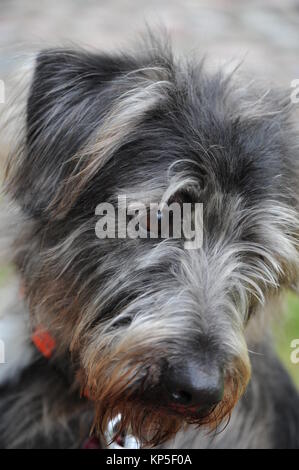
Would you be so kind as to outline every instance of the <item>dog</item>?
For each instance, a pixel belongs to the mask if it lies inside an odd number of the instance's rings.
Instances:
[[[286,289],[297,289],[299,269],[299,161],[296,129],[288,95],[271,89],[267,94],[239,79],[238,73],[210,70],[202,60],[175,58],[170,45],[152,40],[137,52],[108,54],[75,49],[55,48],[39,52],[34,61],[23,114],[18,110],[16,130],[11,135],[18,143],[10,150],[6,163],[4,217],[12,221],[7,237],[17,275],[14,284],[1,295],[5,297],[0,318],[0,336],[7,347],[7,363],[0,366],[0,446],[6,448],[68,448],[120,446],[130,442],[142,447],[175,448],[299,448],[299,396],[272,345],[270,326]],[[148,208],[152,203],[203,204],[203,239],[200,248],[186,249],[184,237],[96,237],[95,228],[99,219],[97,205],[109,203],[114,207],[119,197],[125,197],[129,204],[141,203]]]

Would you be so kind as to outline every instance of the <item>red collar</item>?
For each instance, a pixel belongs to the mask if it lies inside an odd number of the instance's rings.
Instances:
[[[48,331],[40,325],[36,327],[31,336],[31,340],[39,352],[47,359],[51,358],[56,348],[56,341]],[[25,296],[25,284],[21,281],[19,289],[19,297],[23,300]]]
[[[50,359],[52,356],[56,348],[56,342],[55,340],[48,331],[47,331],[42,327],[40,326],[36,328],[31,337],[33,343],[38,350],[46,359]]]
[[[57,343],[55,339],[45,328],[41,326],[36,327],[31,336],[32,342],[42,356],[48,360],[52,357],[55,351]],[[98,449],[102,448],[102,447],[98,438],[94,436],[89,436],[83,444],[82,449]],[[82,396],[87,399],[90,399],[90,394],[87,388],[85,388],[82,393]],[[20,289],[20,297],[24,299],[24,286],[25,285],[21,284]]]
[[[55,351],[56,347],[56,342],[52,335],[46,330],[42,326],[38,326],[34,331],[31,337],[32,342],[35,346],[42,356],[49,360],[53,355]],[[82,395],[84,398],[91,399],[90,394],[87,388],[85,387],[82,392]]]
[[[48,360],[50,360],[54,353],[57,345],[55,338],[41,325],[40,325],[35,328],[31,336],[32,342],[41,355]],[[84,388],[82,395],[84,398],[91,399],[90,394],[87,388]],[[24,287],[23,282],[20,287],[20,294],[21,298],[24,298]]]

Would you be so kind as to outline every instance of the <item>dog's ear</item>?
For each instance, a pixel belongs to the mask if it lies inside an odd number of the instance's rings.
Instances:
[[[157,62],[152,56],[142,59],[124,55],[110,56],[82,51],[62,50],[47,50],[38,55],[27,104],[25,136],[21,151],[13,155],[8,165],[7,178],[9,191],[31,217],[56,218],[62,219],[74,205],[80,196],[84,196],[84,190],[91,186],[96,174],[118,150],[138,135],[138,127],[147,112],[156,107],[166,97],[169,86],[170,64]]]
[[[22,148],[18,155],[13,155],[8,165],[7,177],[9,190],[30,216],[41,217],[62,217],[66,210],[75,200],[79,192],[88,182],[96,170],[100,155],[103,162],[112,148],[121,140],[120,131],[124,138],[127,132],[126,125],[134,116],[124,116],[127,111],[125,105],[115,104],[120,95],[128,93],[123,79],[136,68],[134,60],[124,56],[113,57],[80,51],[62,50],[47,50],[38,55],[27,103],[25,136]],[[99,132],[102,145],[97,144],[99,140]]]

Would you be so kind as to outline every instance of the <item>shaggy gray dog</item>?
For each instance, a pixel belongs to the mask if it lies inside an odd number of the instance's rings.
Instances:
[[[140,53],[109,55],[61,49],[43,51],[37,56],[26,105],[26,114],[22,140],[8,157],[6,176],[6,193],[18,211],[13,240],[13,256],[22,289],[21,299],[14,289],[10,308],[0,318],[28,324],[20,354],[13,362],[13,374],[0,374],[0,443],[2,447],[80,447],[92,428],[102,439],[113,418],[119,417],[114,439],[130,432],[142,445],[184,448],[299,448],[299,396],[272,349],[268,322],[283,291],[297,285],[299,260],[298,243],[299,225],[298,200],[299,154],[291,117],[289,99],[271,91],[265,94],[240,84],[235,76],[206,70],[204,62],[175,60],[170,48],[153,43]],[[116,204],[118,196],[125,196],[130,204],[141,203],[148,207],[153,203],[203,203],[203,243],[201,248],[187,250],[183,238],[162,238],[96,237],[95,227],[99,219],[95,208],[101,203]]]

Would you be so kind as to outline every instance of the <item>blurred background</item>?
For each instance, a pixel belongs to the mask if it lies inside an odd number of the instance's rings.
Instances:
[[[176,49],[181,52],[206,54],[213,63],[220,64],[228,60],[243,60],[243,68],[253,79],[264,81],[269,87],[276,85],[291,89],[291,81],[299,78],[299,0],[124,0],[0,0],[0,79],[9,73],[14,72],[15,58],[25,53],[44,47],[74,43],[89,47],[110,50],[132,44],[145,29],[146,22],[153,29],[163,26],[169,31]],[[274,331],[278,351],[299,387],[299,365],[291,364],[291,341],[299,337],[299,304],[297,296],[289,294],[286,304],[285,311]],[[0,284],[7,282],[11,271],[9,267],[3,267],[0,272]]]

